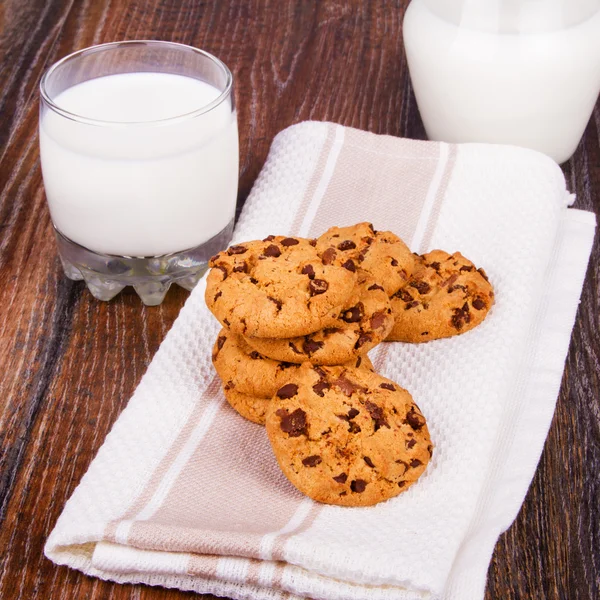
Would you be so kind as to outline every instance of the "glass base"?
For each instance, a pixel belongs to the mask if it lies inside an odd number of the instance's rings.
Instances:
[[[162,302],[168,290],[173,283],[191,291],[206,271],[210,257],[227,247],[232,237],[234,221],[232,220],[223,230],[206,242],[194,248],[158,257],[129,257],[101,254],[88,249],[72,241],[55,229],[59,254],[66,276],[73,280],[84,280],[89,290],[95,298],[106,301],[110,300],[129,284],[133,287],[145,305],[156,306]]]

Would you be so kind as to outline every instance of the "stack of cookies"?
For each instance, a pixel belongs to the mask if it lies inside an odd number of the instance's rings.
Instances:
[[[385,339],[419,343],[468,331],[482,321],[493,301],[493,292],[484,274],[458,253],[450,255],[438,250],[424,256],[413,255],[400,238],[390,232],[376,232],[369,223],[343,228],[333,227],[316,240],[276,236],[232,246],[211,259],[206,291],[206,304],[223,326],[213,348],[213,363],[222,381],[226,399],[244,418],[264,425],[280,467],[294,485],[315,500],[347,506],[371,505],[396,495],[413,483],[425,469],[433,451],[425,419],[406,390],[375,373],[366,353]]]

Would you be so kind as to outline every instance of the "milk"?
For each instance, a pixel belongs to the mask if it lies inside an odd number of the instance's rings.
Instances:
[[[545,152],[560,163],[572,155],[582,135],[600,90],[600,5],[596,0],[572,1],[572,6],[580,9],[568,18],[568,4],[547,0],[543,2],[503,2],[514,14],[499,9],[502,2],[413,0],[407,10],[404,23],[404,43],[417,102],[429,139],[451,142],[485,142],[515,144]],[[468,7],[475,7],[469,15]]]
[[[44,183],[53,223],[64,236],[95,252],[134,257],[157,256],[196,247],[224,229],[234,217],[238,182],[238,135],[235,113],[228,98],[204,114],[184,116],[208,105],[220,95],[220,91],[205,82],[179,75],[149,72],[112,75],[89,80],[67,89],[54,98],[55,106],[86,119],[71,119],[47,109],[42,113],[40,123],[40,146]]]

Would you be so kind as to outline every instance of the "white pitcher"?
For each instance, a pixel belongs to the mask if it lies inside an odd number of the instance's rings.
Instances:
[[[542,151],[560,163],[569,159],[575,150],[592,112],[600,90],[600,0],[412,0],[404,19],[404,41],[410,73],[419,109],[429,139],[451,142],[484,142],[514,144]]]

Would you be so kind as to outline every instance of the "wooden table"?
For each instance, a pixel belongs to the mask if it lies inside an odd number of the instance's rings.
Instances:
[[[124,39],[166,39],[202,47],[223,59],[234,71],[241,138],[240,206],[247,196],[275,134],[286,126],[307,119],[329,120],[379,133],[424,139],[424,132],[413,96],[403,52],[401,24],[407,1],[277,0],[1,0],[0,5],[0,373],[0,593],[1,599],[177,599],[193,595],[155,588],[106,583],[53,564],[43,557],[42,546],[64,505],[132,393],[188,294],[179,288],[172,289],[161,307],[146,309],[132,292],[122,294],[109,304],[95,301],[82,285],[65,279],[58,261],[42,184],[37,141],[38,83],[43,70],[62,56],[91,44]],[[596,240],[566,367],[556,414],[535,479],[516,523],[500,538],[489,573],[487,600],[600,599],[600,381],[599,303],[600,247]],[[576,155],[563,167],[569,188],[578,195],[577,207],[600,211],[600,108],[598,104]]]

